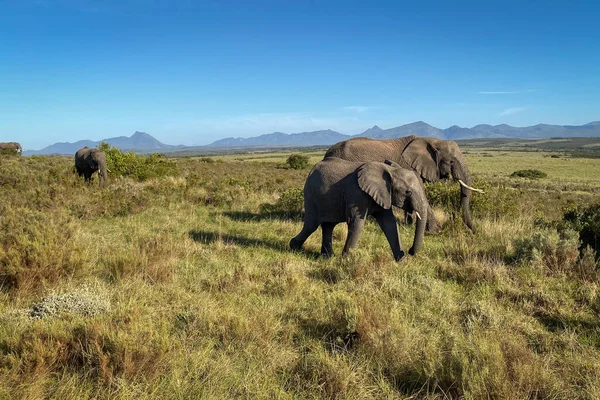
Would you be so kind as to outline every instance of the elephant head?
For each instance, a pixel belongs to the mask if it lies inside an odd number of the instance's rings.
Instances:
[[[455,141],[424,137],[417,137],[406,146],[403,152],[403,158],[410,166],[414,170],[425,180],[431,182],[435,182],[441,179],[447,179],[451,176],[461,184],[461,198],[460,203],[464,222],[474,233],[475,231],[471,218],[470,207],[470,197],[472,189],[472,180],[464,157]]]
[[[423,243],[429,205],[423,188],[416,175],[410,170],[401,167],[393,161],[386,160],[384,164],[372,162],[364,164],[358,169],[358,185],[366,193],[380,206],[385,209],[390,209],[393,205],[410,213],[415,212],[418,218],[413,244],[408,253],[412,255],[419,251]]]

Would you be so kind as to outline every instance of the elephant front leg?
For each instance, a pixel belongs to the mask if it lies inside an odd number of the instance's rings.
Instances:
[[[330,257],[334,255],[332,244],[332,237],[333,231],[337,223],[321,223],[322,235],[322,240],[321,255],[326,257]]]
[[[399,261],[405,256],[405,252],[402,249],[398,234],[397,226],[395,217],[393,213],[392,209],[388,209],[381,212],[374,216],[378,224],[384,233],[392,251],[395,260]]]
[[[345,255],[349,254],[350,250],[355,249],[357,246],[362,232],[364,227],[366,215],[364,216],[355,215],[350,218],[348,222],[348,233],[345,245],[342,254]]]

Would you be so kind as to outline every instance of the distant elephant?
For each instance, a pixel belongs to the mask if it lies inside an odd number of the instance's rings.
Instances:
[[[399,240],[396,221],[391,206],[399,207],[408,212],[414,212],[418,217],[413,245],[409,252],[412,256],[419,251],[423,243],[427,214],[429,206],[422,185],[416,175],[411,170],[403,168],[391,161],[379,162],[352,162],[336,158],[325,158],[312,169],[305,183],[304,190],[304,203],[305,211],[304,224],[300,233],[290,241],[290,249],[299,250],[310,235],[320,226],[322,230],[322,241],[321,254],[332,257],[332,235],[335,225],[345,221],[348,225],[348,235],[342,254],[346,254],[357,246],[367,216],[372,214],[383,231],[391,248],[396,261],[401,260],[405,255]]]
[[[18,154],[22,154],[22,148],[19,142],[0,142],[0,151],[5,150],[13,150]]]
[[[94,149],[86,147],[78,150],[75,155],[75,166],[79,176],[84,176],[86,181],[90,181],[93,173],[97,171],[98,173],[100,186],[104,187],[107,179],[107,170],[108,172],[106,157],[104,152],[98,149]]]
[[[403,167],[411,169],[425,182],[432,182],[450,178],[450,174],[461,186],[460,201],[463,219],[466,225],[475,233],[469,206],[471,190],[480,191],[471,187],[472,180],[464,157],[455,141],[441,140],[436,138],[411,136],[387,140],[378,140],[367,138],[355,138],[340,142],[330,147],[324,157],[336,157],[351,161],[378,161],[391,160]],[[428,209],[427,231],[438,231],[439,227],[431,208]]]

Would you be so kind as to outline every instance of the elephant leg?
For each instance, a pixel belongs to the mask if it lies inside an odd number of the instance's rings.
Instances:
[[[378,224],[384,233],[392,251],[395,260],[399,261],[406,255],[402,248],[399,238],[396,220],[394,216],[393,211],[390,209],[381,212],[374,216]]]
[[[436,219],[432,209],[430,205],[428,205],[427,216],[426,232],[431,233],[438,233],[442,230],[438,223]]]
[[[332,245],[332,236],[334,228],[338,224],[334,223],[328,222],[321,224],[322,234],[322,240],[321,255],[328,257],[334,256]]]
[[[315,232],[319,226],[319,224],[316,218],[311,218],[305,213],[305,219],[303,227],[301,231],[298,235],[291,239],[289,244],[291,250],[295,251],[300,249],[311,234]]]
[[[92,173],[88,172],[84,172],[85,181],[87,182],[91,181],[92,175]]]
[[[363,217],[356,215],[350,218],[348,222],[348,234],[343,251],[342,255],[347,255],[351,250],[357,247],[360,237],[364,227],[366,215]]]

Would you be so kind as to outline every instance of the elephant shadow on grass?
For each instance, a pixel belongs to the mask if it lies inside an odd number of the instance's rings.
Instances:
[[[301,222],[303,219],[303,214],[298,212],[268,211],[257,213],[246,212],[240,211],[233,211],[229,212],[225,212],[222,214],[232,220],[241,222],[256,221],[256,222],[274,220],[282,220],[297,221]]]
[[[250,237],[238,234],[225,233],[221,233],[210,231],[206,231],[194,229],[189,232],[189,235],[191,239],[198,243],[208,244],[220,241],[237,245],[243,247],[258,247],[269,248],[280,252],[287,253],[291,252],[287,240],[274,240]],[[317,252],[310,252],[305,251],[301,252],[307,257],[316,259],[321,255]]]

